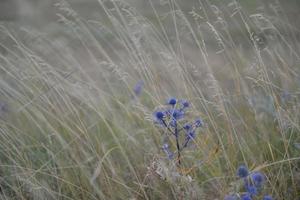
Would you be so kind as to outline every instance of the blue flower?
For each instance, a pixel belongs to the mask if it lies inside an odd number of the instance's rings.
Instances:
[[[183,127],[183,129],[188,130],[189,130],[193,127],[188,123],[186,123]]]
[[[242,179],[244,183],[244,189],[246,190],[241,193],[242,195],[240,196],[240,193],[238,193],[240,197],[238,199],[241,200],[252,200],[254,197],[254,199],[258,198],[254,196],[256,196],[262,191],[262,187],[265,180],[265,175],[262,173],[258,171],[250,173],[249,173],[248,169],[245,165],[241,165],[238,167],[237,174]],[[267,196],[264,196],[263,200],[273,200],[273,198],[269,195],[265,195]],[[231,200],[230,198],[227,200]]]
[[[182,100],[181,105],[182,103],[182,108],[185,109],[183,108],[188,108],[189,106],[189,102],[185,100]]]
[[[133,90],[136,96],[139,96],[141,94],[144,84],[145,83],[141,80],[139,80],[136,84]]]
[[[241,165],[241,167],[240,165],[237,171],[237,175],[242,178],[243,178],[247,177],[249,173],[247,167],[245,165]]]
[[[251,174],[251,179],[253,183],[256,187],[261,187],[265,179],[264,175],[260,172],[255,172]]]
[[[254,186],[249,186],[246,188],[248,193],[252,196],[254,196],[258,194],[257,188]]]
[[[174,109],[172,113],[172,115],[173,119],[178,120],[183,118],[184,116],[184,112],[181,111],[177,109]]]
[[[195,127],[198,127],[196,128],[201,127],[203,126],[203,121],[199,118],[197,119],[196,119],[194,123],[195,125]]]
[[[263,200],[273,200],[272,196],[268,195],[267,195],[263,197]]]
[[[195,138],[197,128],[202,126],[204,124],[200,118],[193,121],[189,121],[188,117],[186,114],[186,110],[189,106],[189,102],[185,100],[178,100],[175,98],[171,98],[167,101],[167,105],[163,109],[157,110],[154,114],[154,123],[160,125],[160,127],[165,128],[165,133],[166,137],[173,136],[176,143],[176,148],[178,163],[180,166],[180,158],[181,160],[180,152],[187,146],[189,142]],[[167,144],[164,144],[162,150],[167,154],[170,159],[173,158],[173,153],[169,149]]]
[[[243,194],[241,198],[241,200],[252,200],[251,196],[249,195],[251,194],[245,193],[247,194]]]
[[[172,105],[172,106],[176,105],[177,101],[176,98],[171,98],[168,100],[168,104]]]
[[[157,111],[155,114],[156,119],[158,120],[162,120],[164,117],[164,113],[160,111]]]
[[[165,115],[169,117],[171,121],[172,120],[176,121],[182,119],[184,116],[184,112],[180,110],[173,108],[174,109],[169,109],[165,111]]]

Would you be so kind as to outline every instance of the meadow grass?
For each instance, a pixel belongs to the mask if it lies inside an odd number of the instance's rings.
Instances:
[[[246,165],[250,171],[260,170],[267,178],[262,194],[271,194],[274,199],[299,199],[300,176],[299,99],[299,30],[288,21],[278,1],[271,2],[275,9],[271,11],[259,10],[255,13],[249,13],[236,1],[228,1],[213,5],[208,1],[200,0],[195,3],[196,7],[182,8],[181,1],[169,0],[147,0],[147,9],[152,16],[145,17],[142,10],[135,9],[133,5],[120,0],[99,1],[99,20],[82,19],[72,8],[67,1],[60,1],[56,4],[59,20],[43,32],[24,27],[15,28],[9,25],[2,25],[0,30],[5,39],[1,44],[3,51],[0,55],[0,183],[1,199],[195,199],[224,199],[225,195],[241,191],[241,184],[236,171],[239,165]],[[162,149],[164,131],[153,122],[153,114],[156,109],[163,107],[169,96],[190,101],[189,115],[202,117],[204,124],[190,146],[182,152],[180,170],[175,160],[168,160]],[[143,84],[141,93],[136,95],[134,88],[141,80]],[[175,150],[175,143],[170,143],[171,149]]]

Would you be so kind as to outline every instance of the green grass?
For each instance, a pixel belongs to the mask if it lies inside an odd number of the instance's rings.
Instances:
[[[297,28],[292,29],[291,25],[281,13],[264,13],[258,18],[233,4],[227,7],[220,3],[218,12],[213,12],[208,1],[204,1],[202,9],[183,13],[174,0],[158,5],[156,1],[149,1],[147,5],[152,14],[151,19],[143,17],[143,13],[120,1],[99,2],[104,16],[98,21],[84,20],[62,0],[58,5],[60,21],[51,25],[59,33],[47,32],[42,34],[32,30],[2,26],[0,30],[10,44],[3,47],[6,53],[0,54],[0,99],[5,105],[0,118],[0,177],[1,199],[188,199],[223,199],[226,194],[236,191],[240,184],[236,176],[236,169],[241,164],[246,164],[251,171],[260,170],[268,177],[263,192],[271,195],[276,199],[295,199],[299,197],[299,168],[300,150],[297,145],[300,141],[299,132],[299,45]],[[167,160],[161,148],[163,132],[153,123],[152,114],[155,109],[161,106],[170,95],[191,101],[191,114],[202,118],[205,124],[198,134],[193,146],[182,152],[182,169],[180,173],[174,161]],[[141,79],[146,84],[140,97],[133,98],[133,87]],[[253,33],[265,38],[262,45],[255,45]],[[282,95],[286,90],[291,95],[284,99]]]

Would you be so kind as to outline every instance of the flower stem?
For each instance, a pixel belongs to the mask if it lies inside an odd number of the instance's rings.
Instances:
[[[178,134],[177,122],[175,120],[175,134],[176,140],[177,154],[178,165],[179,169],[181,165],[181,161],[180,148]]]

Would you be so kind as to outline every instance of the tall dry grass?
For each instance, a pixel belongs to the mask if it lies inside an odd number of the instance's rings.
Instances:
[[[195,7],[182,7],[180,0],[147,1],[147,16],[143,15],[143,10],[135,9],[133,5],[121,0],[107,1],[98,0],[100,20],[87,20],[80,17],[65,0],[57,3],[59,20],[42,32],[24,27],[1,26],[1,34],[4,39],[1,44],[3,51],[0,55],[0,98],[1,102],[0,133],[0,178],[1,199],[223,199],[225,194],[236,191],[240,184],[236,177],[236,168],[241,164],[246,164],[252,170],[261,170],[268,177],[264,192],[271,194],[276,199],[295,199],[299,197],[299,104],[299,29],[291,25],[282,11],[279,2],[273,1],[274,11],[259,10],[253,14],[246,11],[237,1],[225,2],[215,5],[207,1],[198,0]],[[179,174],[174,162],[166,158],[162,150],[162,132],[153,123],[152,114],[170,95],[191,101],[191,111],[194,115],[201,116],[205,124],[193,144],[183,154],[182,163],[184,170]],[[133,87],[141,79],[144,83],[142,94],[135,98]]]

